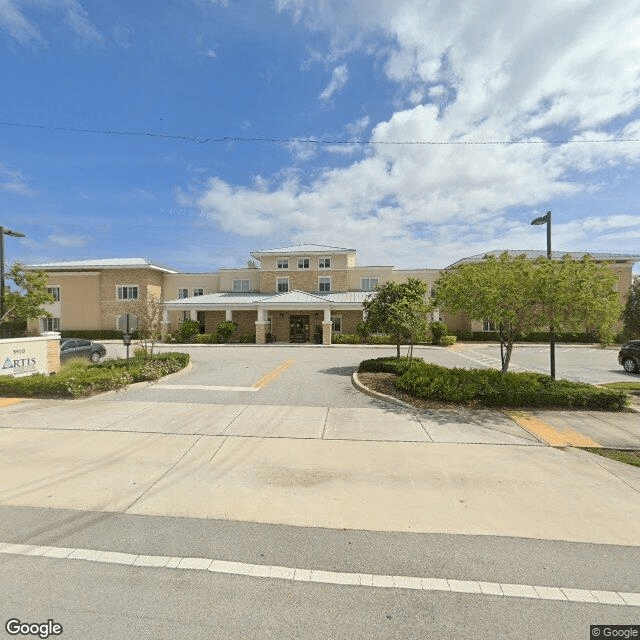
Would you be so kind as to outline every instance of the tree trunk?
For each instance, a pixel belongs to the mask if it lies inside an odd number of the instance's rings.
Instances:
[[[502,364],[502,371],[501,369],[502,374],[507,373],[510,361],[511,354],[513,349],[513,342],[508,342],[504,345],[505,349],[504,357]]]
[[[397,350],[397,359],[400,359],[401,357],[400,347],[400,343],[399,342],[396,344]]]

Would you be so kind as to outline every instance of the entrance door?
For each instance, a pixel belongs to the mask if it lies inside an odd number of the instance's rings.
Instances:
[[[290,342],[307,342],[309,339],[309,316],[292,315],[290,318],[290,336],[289,338]]]

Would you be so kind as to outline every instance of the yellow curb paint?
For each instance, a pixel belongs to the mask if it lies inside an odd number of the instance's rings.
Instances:
[[[258,381],[251,386],[254,388],[262,388],[271,382],[282,373],[293,365],[296,362],[293,360],[287,360],[274,370],[264,376]]]
[[[3,407],[22,402],[23,398],[4,398],[0,399],[0,407]]]
[[[561,431],[556,430],[554,427],[543,421],[530,412],[517,411],[505,411],[505,413],[519,425],[528,431],[538,436],[551,446],[601,447],[602,445],[588,437],[573,430],[568,428]]]

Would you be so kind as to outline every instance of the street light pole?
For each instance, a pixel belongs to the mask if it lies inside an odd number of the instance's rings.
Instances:
[[[532,221],[530,225],[539,225],[546,224],[547,238],[547,258],[551,261],[551,211],[547,211],[546,215],[537,218]],[[555,333],[553,324],[551,324],[549,329],[550,337],[550,367],[551,377],[555,379]]]
[[[23,233],[11,230],[4,227],[0,226],[0,335],[3,339],[5,334],[4,327],[4,310],[5,288],[4,242],[4,236],[7,235],[13,237],[25,237]]]

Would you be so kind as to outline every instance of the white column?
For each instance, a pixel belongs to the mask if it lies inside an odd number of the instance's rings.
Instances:
[[[232,313],[232,309],[225,309],[225,320],[227,321],[231,321],[233,320]]]
[[[191,309],[190,312],[190,319],[194,321],[197,321],[197,310],[193,309]]]
[[[326,322],[330,322],[331,320],[331,309],[328,307],[324,309],[324,321]]]
[[[265,309],[262,307],[258,307],[257,314],[257,320],[260,322],[266,322]]]
[[[170,323],[170,319],[169,312],[166,310],[164,310],[163,313],[163,322],[164,324],[168,324]]]

